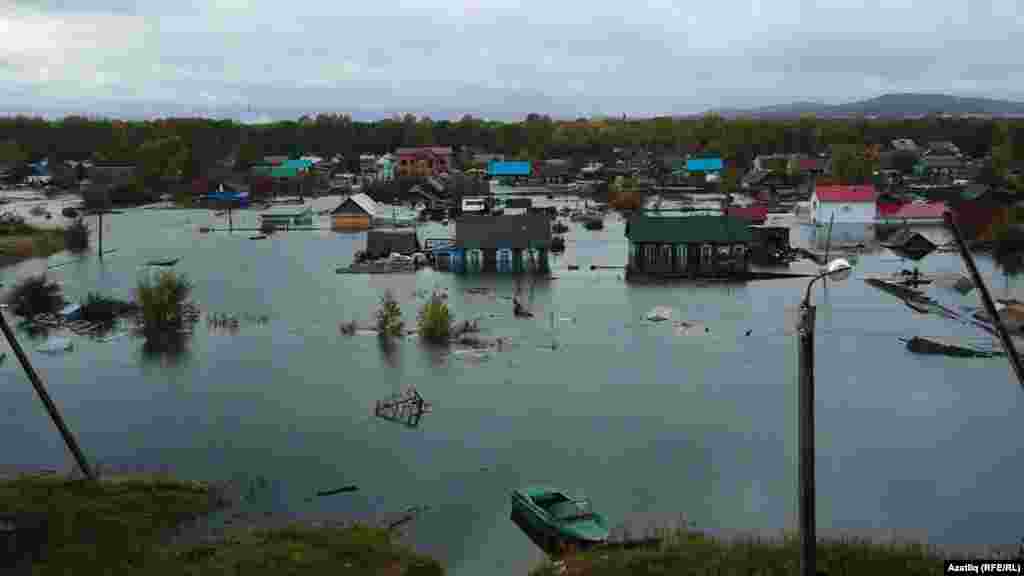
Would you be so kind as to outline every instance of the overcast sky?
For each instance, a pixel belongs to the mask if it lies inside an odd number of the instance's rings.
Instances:
[[[411,112],[443,117],[469,112],[496,117],[520,117],[531,111],[556,115],[693,113],[720,107],[750,107],[808,100],[841,103],[890,92],[920,91],[1024,100],[1024,78],[1019,56],[1024,50],[1024,7],[1015,0],[859,0],[720,0],[708,2],[653,0],[646,2],[467,0],[393,2],[212,0],[208,2],[130,0],[0,0],[0,113],[25,109],[126,110],[144,106],[224,107],[336,112]]]

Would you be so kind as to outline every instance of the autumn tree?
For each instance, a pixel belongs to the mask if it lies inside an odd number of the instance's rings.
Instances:
[[[864,146],[853,144],[838,144],[833,146],[832,165],[833,176],[842,184],[865,184],[871,182],[875,171],[875,163],[869,156]]]

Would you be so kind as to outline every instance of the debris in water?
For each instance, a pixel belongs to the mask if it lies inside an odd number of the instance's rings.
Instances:
[[[358,491],[358,486],[354,485],[348,485],[335,489],[320,491],[319,490],[316,494],[321,497],[329,496],[338,494]]]
[[[658,322],[671,319],[672,313],[672,309],[664,306],[659,306],[654,308],[645,316],[648,321]]]
[[[746,336],[750,336],[752,331],[753,330],[748,329],[745,334]]]
[[[73,349],[73,345],[70,339],[66,338],[54,338],[41,345],[36,351],[49,354],[56,354],[67,351],[71,351]]]

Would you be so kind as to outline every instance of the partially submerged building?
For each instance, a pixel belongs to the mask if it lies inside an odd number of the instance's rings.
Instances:
[[[629,242],[627,269],[627,278],[642,276],[671,277],[725,277],[745,275],[749,270],[749,251],[754,239],[747,221],[726,215],[701,215],[664,217],[641,214],[632,217],[627,223],[625,234]]]
[[[552,243],[551,220],[547,215],[526,214],[522,215],[502,215],[496,216],[466,215],[457,219],[454,247],[435,256],[438,267],[461,273],[470,272],[507,272],[511,273],[536,272],[545,274],[549,272],[548,255]]]
[[[875,221],[877,192],[873,185],[835,185],[831,186],[815,186],[811,198],[810,206],[812,223],[826,225],[833,221],[837,223],[871,223]]]
[[[363,192],[348,197],[336,208],[331,212],[332,220],[332,228],[336,230],[365,230],[370,228],[377,211],[377,203]]]
[[[367,256],[373,259],[385,258],[394,253],[408,256],[420,251],[421,247],[415,230],[385,229],[374,229],[367,232],[367,246],[365,252]]]

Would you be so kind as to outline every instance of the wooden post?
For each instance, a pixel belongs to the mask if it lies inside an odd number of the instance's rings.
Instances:
[[[48,413],[75,459],[82,473],[90,480],[96,480],[95,474],[81,450],[74,436],[65,423],[56,406],[47,392],[43,383],[33,367],[9,325],[4,314],[0,310],[0,326],[7,340],[44,405]]]

